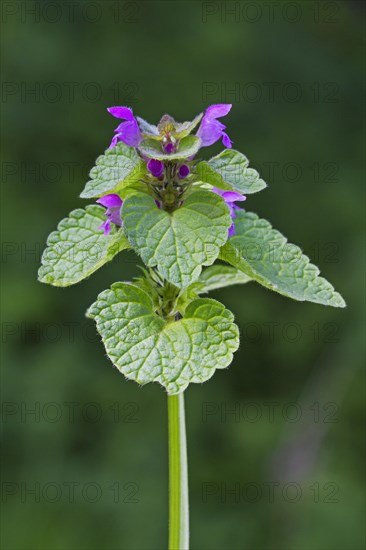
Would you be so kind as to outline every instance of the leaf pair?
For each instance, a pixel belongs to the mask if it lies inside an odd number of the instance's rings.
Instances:
[[[99,227],[104,220],[104,209],[97,205],[87,206],[85,210],[79,209],[72,212],[69,217],[61,221],[56,232],[50,233],[42,260],[42,266],[39,271],[39,278],[43,282],[59,286],[68,286],[83,280],[109,261],[120,251],[134,247],[148,267],[157,267],[160,274],[167,280],[179,287],[186,287],[199,277],[203,265],[210,265],[215,261],[227,239],[227,231],[231,221],[228,210],[220,196],[207,191],[197,191],[190,195],[183,206],[172,214],[158,209],[153,199],[145,193],[134,193],[125,200],[122,211],[124,229],[114,230],[111,235],[105,236]],[[125,230],[129,240],[125,236]]]
[[[225,280],[229,285],[252,279],[276,292],[300,301],[305,300],[336,307],[345,307],[344,300],[324,278],[320,277],[318,268],[311,264],[307,256],[303,255],[298,247],[291,244],[265,220],[259,218],[255,214],[243,211],[239,213],[236,222],[236,236],[232,237],[221,249],[220,258],[236,268],[234,272],[225,273],[225,266],[215,266],[203,272],[197,284],[197,289],[206,281],[206,291],[216,288],[215,274],[220,282],[226,276]],[[104,236],[98,228],[104,218],[102,208],[96,205],[73,211],[68,218],[59,223],[58,230],[50,234],[39,272],[39,278],[43,282],[59,286],[67,286],[78,282],[90,275],[109,261],[119,252],[131,247],[121,229],[108,236]],[[219,244],[214,242],[205,247],[199,242],[186,239],[186,246],[195,246],[197,251],[195,255],[189,255],[187,263],[176,262],[177,240],[171,239],[170,230],[170,219],[164,212],[156,229],[150,229],[152,242],[158,240],[158,247],[147,248],[145,241],[140,253],[147,264],[154,265],[158,261],[162,262],[160,269],[173,279],[175,274],[180,280],[189,281],[191,276],[200,270],[201,263],[208,263],[215,254]],[[131,199],[131,210],[127,202],[127,210],[130,214],[129,222],[134,228],[134,218],[137,214],[137,204]],[[167,231],[170,241],[159,239],[160,232]],[[143,205],[147,204],[155,212],[148,196],[143,196]],[[149,223],[156,220],[154,214]],[[211,273],[209,282],[206,273]],[[133,240],[137,234],[132,231]],[[196,203],[192,202],[193,209]],[[175,226],[173,222],[173,235]]]
[[[142,384],[155,381],[164,386],[170,394],[180,393],[191,383],[201,383],[209,379],[217,368],[225,368],[231,363],[233,355],[239,344],[238,328],[233,321],[233,314],[217,301],[210,299],[198,299],[191,302],[186,309],[184,318],[178,321],[166,321],[154,312],[153,303],[149,295],[137,286],[123,283],[115,283],[111,288],[102,292],[86,314],[95,319],[98,331],[101,335],[108,355],[115,366],[128,378]]]

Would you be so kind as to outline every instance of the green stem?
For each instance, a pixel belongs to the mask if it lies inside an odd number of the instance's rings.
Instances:
[[[168,422],[169,444],[169,550],[189,550],[189,515],[188,492],[187,452],[186,437],[184,404],[184,393],[176,395],[168,396]]]

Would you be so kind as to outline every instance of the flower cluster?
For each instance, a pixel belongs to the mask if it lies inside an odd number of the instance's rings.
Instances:
[[[124,120],[124,122],[120,123],[115,130],[116,133],[111,142],[110,147],[114,147],[118,141],[123,141],[126,145],[138,148],[143,138],[159,138],[163,141],[165,152],[169,154],[175,151],[177,141],[185,125],[176,125],[174,119],[168,115],[164,115],[157,126],[151,125],[139,117],[134,117],[132,109],[125,107],[109,107],[108,112],[116,118]],[[204,115],[198,115],[195,120],[202,120],[196,135],[200,138],[202,147],[210,146],[222,138],[223,145],[228,148],[232,148],[232,142],[225,131],[226,126],[217,119],[227,115],[231,109],[232,104],[218,104],[209,106]]]
[[[232,104],[216,104],[208,107],[205,112],[200,114],[191,122],[178,123],[169,115],[164,115],[156,127],[139,117],[135,117],[131,108],[127,107],[108,107],[109,114],[123,121],[115,128],[115,134],[110,145],[111,149],[120,141],[131,147],[135,148],[139,155],[146,163],[147,173],[153,178],[161,182],[168,180],[167,165],[169,164],[170,174],[174,173],[174,177],[178,183],[176,187],[191,175],[195,154],[187,157],[185,162],[169,159],[170,155],[178,151],[181,140],[190,135],[199,124],[195,137],[197,144],[196,152],[201,147],[208,147],[221,139],[223,144],[227,148],[232,148],[232,142],[225,130],[226,126],[218,120],[230,112]],[[100,227],[107,236],[111,230],[111,224],[122,225],[121,215],[122,199],[116,194],[109,194],[96,201],[106,207],[105,215],[107,219]],[[232,219],[236,218],[236,211],[239,207],[234,202],[239,201],[244,201],[245,197],[235,191],[226,191],[216,188],[210,189],[222,197],[229,208]],[[163,160],[148,155],[144,150],[144,145],[147,141],[162,152]],[[161,196],[157,195],[156,200],[157,207],[161,208]],[[229,228],[229,236],[233,235],[235,231],[234,224]],[[174,168],[172,172],[172,161]],[[178,200],[177,204],[182,204]]]

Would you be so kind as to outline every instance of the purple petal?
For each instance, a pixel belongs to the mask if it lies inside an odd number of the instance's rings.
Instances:
[[[169,154],[170,154],[175,151],[175,146],[174,144],[170,142],[171,143],[167,143],[164,147],[165,151]]]
[[[114,148],[117,143],[119,138],[118,134],[113,137],[109,147],[109,149]]]
[[[122,123],[119,128],[118,138],[126,144],[133,147],[138,147],[142,139],[142,136],[137,123],[136,120],[133,120]]]
[[[123,202],[119,195],[115,194],[108,194],[98,199],[96,202],[107,208],[121,207]]]
[[[153,159],[149,160],[148,165],[147,164],[148,169],[154,177],[158,178],[163,174],[164,170],[164,164],[160,160]]]
[[[236,217],[235,209],[233,203],[227,203],[227,207],[229,208],[230,216],[232,219]]]
[[[155,203],[158,208],[161,209],[161,205],[160,201],[156,200],[155,199]]]
[[[232,148],[232,141],[227,134],[228,133],[222,132],[222,142],[224,146],[228,148]]]
[[[227,127],[216,119],[218,118],[227,115],[233,105],[230,104],[216,104],[208,107],[202,120],[197,135],[201,140],[203,146],[208,146],[213,144],[221,138],[225,147],[230,148],[232,147],[232,143],[228,135],[224,131]]]
[[[246,196],[242,195],[241,194],[234,191],[224,190],[220,189],[216,187],[212,187],[211,191],[223,197],[226,203],[232,203],[236,201],[242,201],[246,200]]]
[[[206,117],[210,119],[214,119],[222,117],[227,115],[231,109],[232,108],[232,104],[215,104],[210,106],[206,109],[205,116]]]
[[[104,235],[109,235],[109,234],[111,230],[111,224],[109,220],[107,220],[101,224],[98,228],[98,230],[102,230],[104,231]]]
[[[118,118],[126,120],[133,120],[134,118],[133,113],[131,108],[125,107],[111,107],[107,109],[110,114],[115,117]]]
[[[108,208],[105,213],[106,217],[107,216],[109,221],[114,224],[120,226],[122,225],[121,212],[121,208],[119,207],[116,207],[112,208]]]
[[[234,219],[237,217],[237,211],[242,210],[241,208],[236,205],[232,203],[231,202],[230,210],[230,214],[233,220]]]
[[[224,198],[225,202],[229,202],[242,201],[246,200],[246,197],[234,191],[225,191],[219,194]]]
[[[230,227],[228,231],[228,236],[231,237],[235,234],[235,224],[233,223]]]
[[[214,120],[210,121],[204,118],[196,135],[201,139],[201,146],[208,146],[213,144],[221,138],[223,130],[223,125],[218,121]]]
[[[217,194],[221,196],[224,196],[222,195],[226,192],[225,191],[220,189],[216,187],[213,187],[211,191],[212,191]]]
[[[178,172],[179,178],[183,179],[187,177],[189,175],[190,171],[189,167],[186,164],[182,164],[180,167]]]

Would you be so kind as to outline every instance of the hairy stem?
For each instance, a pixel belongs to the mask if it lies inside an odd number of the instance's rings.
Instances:
[[[168,396],[168,423],[169,445],[169,550],[189,550],[189,513],[188,490],[187,452],[185,423],[184,400],[184,393],[177,394],[179,395]]]

